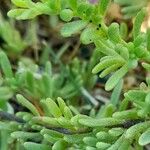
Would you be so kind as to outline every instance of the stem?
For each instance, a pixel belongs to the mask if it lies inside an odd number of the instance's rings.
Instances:
[[[83,87],[80,88],[81,92],[86,99],[87,97],[87,101],[88,99],[96,108],[99,104],[99,103],[87,90]]]
[[[12,121],[15,121],[21,123],[25,123],[25,121],[24,120],[20,118],[15,116],[15,115],[2,111],[0,111],[0,119]]]

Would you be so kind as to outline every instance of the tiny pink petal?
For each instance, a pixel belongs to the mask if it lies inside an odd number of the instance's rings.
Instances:
[[[99,1],[97,0],[89,0],[90,3],[95,4]]]

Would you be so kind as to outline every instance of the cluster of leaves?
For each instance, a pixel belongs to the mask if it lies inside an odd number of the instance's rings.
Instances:
[[[47,1],[35,3],[34,4],[36,7],[40,7],[42,4],[40,11],[43,7],[42,6],[53,6],[53,8],[49,7],[49,10],[53,11],[55,15],[59,14],[61,19],[65,21],[71,21],[73,17],[78,17],[81,19],[67,23],[62,27],[61,32],[62,36],[68,37],[82,30],[81,36],[80,38],[82,43],[85,44],[94,43],[98,52],[103,54],[99,64],[93,69],[93,73],[96,73],[102,70],[104,70],[100,76],[103,77],[112,72],[116,71],[116,73],[107,81],[106,86],[106,90],[111,90],[118,82],[128,71],[130,69],[134,69],[137,65],[137,60],[142,59],[148,60],[150,56],[149,51],[149,43],[147,39],[145,42],[145,38],[149,37],[149,32],[145,35],[146,34],[141,34],[140,30],[143,20],[146,15],[146,10],[144,9],[138,13],[134,23],[133,32],[133,42],[126,42],[122,39],[118,23],[113,23],[108,27],[104,24],[104,19],[106,11],[109,1],[99,1],[96,5],[92,5],[90,2],[86,1],[59,1],[51,2]],[[22,17],[18,19],[30,19],[27,15],[31,16],[30,14],[25,12],[31,9],[24,6],[31,1],[24,1],[25,4],[21,4],[19,0],[14,0],[12,1],[16,6],[25,8],[25,9],[18,8],[11,10],[8,14],[9,16],[17,18],[21,15]],[[54,6],[59,6],[59,8],[55,8]],[[40,15],[36,14],[35,16]],[[62,4],[66,4],[65,6]],[[48,9],[43,9],[46,10]]]
[[[37,65],[32,62],[32,60],[25,58],[21,61],[19,62],[18,67],[15,73],[14,74],[10,63],[5,53],[1,51],[0,54],[0,64],[2,71],[4,75],[1,79],[0,96],[1,103],[3,107],[2,108],[7,111],[8,107],[8,105],[7,101],[8,101],[13,98],[16,94],[17,93],[21,93],[30,99],[30,100],[38,102],[41,99],[48,98],[46,97],[56,98],[59,96],[63,97],[65,99],[72,99],[76,97],[76,98],[80,95],[86,96],[83,92],[83,91],[87,91],[84,86],[86,85],[87,88],[91,89],[93,86],[95,82],[95,77],[88,77],[88,81],[86,79],[86,72],[88,71],[86,67],[86,64],[80,64],[79,60],[77,59],[73,60],[71,64],[67,66],[61,66],[61,70],[58,72],[53,73],[51,64],[52,63],[48,62],[45,63],[45,67],[41,68]],[[90,82],[89,83],[89,87],[87,86],[87,82]],[[93,105],[97,105],[97,104],[93,102],[92,101]]]
[[[142,1],[133,7],[136,1],[121,1],[114,1],[124,6],[123,11],[126,17],[131,17],[137,13],[135,18],[132,34],[132,39],[126,42],[124,36],[126,31],[126,27],[124,28],[117,23],[113,23],[108,26],[105,23],[105,19],[106,11],[110,2],[109,0],[100,0],[93,4],[91,1],[83,0],[42,0],[39,2],[34,2],[30,0],[12,0],[12,2],[17,8],[10,10],[7,14],[19,20],[30,19],[42,14],[51,15],[59,15],[62,20],[66,22],[61,30],[61,36],[68,37],[80,32],[81,34],[80,39],[83,44],[88,44],[93,43],[96,48],[90,62],[90,67],[85,67],[76,59],[72,62],[71,66],[63,67],[61,74],[52,72],[51,64],[48,61],[42,69],[36,65],[28,61],[20,62],[16,74],[12,71],[10,63],[5,53],[0,52],[0,63],[4,76],[1,80],[0,95],[0,99],[5,102],[13,98],[25,109],[14,114],[8,111],[11,107],[9,103],[4,103],[6,106],[5,112],[1,111],[0,114],[3,121],[0,121],[1,137],[1,149],[6,150],[10,147],[13,149],[23,149],[30,150],[35,149],[46,150],[50,149],[55,150],[71,149],[88,150],[97,150],[95,149],[106,150],[143,149],[144,146],[150,143],[150,89],[150,78],[146,78],[146,83],[142,83],[139,89],[129,91],[124,94],[124,98],[121,102],[119,97],[122,86],[122,79],[129,70],[133,70],[142,61],[142,66],[149,72],[150,68],[149,62],[150,58],[150,30],[148,29],[146,33],[141,33],[141,25],[147,13],[145,8],[138,12],[139,9],[147,3],[147,1]],[[110,75],[105,85],[106,90],[113,90],[110,102],[101,107],[98,111],[92,109],[89,114],[85,115],[81,114],[79,110],[68,103],[68,107],[62,98],[71,98],[81,93],[87,96],[84,87],[88,79],[92,86],[95,80],[89,72],[95,63],[97,64],[92,71],[95,74],[100,73],[101,78]],[[96,105],[94,100],[89,100]]]
[[[7,146],[12,147],[14,142],[16,143],[14,149],[18,148],[21,149],[23,145],[26,150],[39,149],[46,150],[50,149],[55,150],[59,149],[61,150],[69,148],[72,149],[91,150],[102,149],[117,150],[132,149],[133,145],[135,147],[133,149],[142,149],[142,146],[149,143],[149,131],[150,121],[148,120],[149,112],[149,94],[146,94],[146,90],[131,91],[125,94],[125,99],[120,103],[116,102],[116,96],[118,92],[118,88],[121,88],[121,84],[120,82],[113,92],[114,95],[109,103],[103,106],[98,113],[91,112],[89,116],[80,114],[75,108],[66,105],[63,99],[58,96],[57,101],[48,98],[40,100],[39,108],[37,109],[33,103],[18,93],[17,97],[17,102],[21,105],[27,108],[31,112],[27,112],[19,111],[15,116],[11,116],[11,122],[9,117],[4,117],[10,121],[8,125],[8,121],[0,122],[0,126],[5,132],[9,135]],[[126,110],[129,101],[133,101],[133,104],[138,105],[138,107],[133,107],[132,109]],[[3,143],[2,148],[4,148],[6,143]],[[137,98],[135,102],[135,97]],[[144,100],[146,103],[145,105]]]
[[[26,41],[21,38],[19,31],[18,31],[15,29],[13,21],[10,21],[10,22],[4,19],[2,15],[0,13],[0,21],[1,19],[0,26],[0,38],[3,42],[2,43],[1,48],[6,50],[9,53],[14,53],[16,54],[21,52],[25,49],[27,45]]]
[[[129,19],[137,15],[138,12],[144,7],[146,7],[149,1],[150,0],[145,0],[141,1],[139,0],[131,0],[133,1],[127,0],[115,0],[113,1],[123,7],[121,11],[124,15],[125,20],[126,19]]]
[[[37,28],[36,25],[35,21],[32,21],[25,25],[29,28],[27,31],[24,31],[24,36],[21,35],[19,30],[16,27],[16,22],[14,20],[3,17],[2,12],[0,12],[0,41],[1,39],[0,49],[6,52],[8,56],[10,56],[12,58],[16,58],[20,55],[28,48],[33,46],[38,43],[36,29]]]

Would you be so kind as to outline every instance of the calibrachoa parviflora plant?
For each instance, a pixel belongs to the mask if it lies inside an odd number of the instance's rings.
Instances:
[[[91,62],[93,67],[92,74],[99,74],[100,78],[110,75],[105,85],[105,91],[113,90],[110,101],[104,105],[96,112],[93,108],[89,114],[82,114],[73,106],[62,100],[74,96],[80,91],[75,89],[81,87],[80,92],[84,93],[84,76],[83,79],[80,71],[75,72],[75,87],[70,86],[66,88],[69,84],[67,81],[65,86],[59,86],[58,80],[59,76],[52,74],[50,62],[46,63],[44,71],[38,73],[39,69],[34,67],[35,71],[22,64],[14,76],[10,63],[5,53],[0,52],[0,62],[4,77],[2,81],[0,92],[3,99],[8,101],[7,107],[11,107],[8,100],[16,94],[15,99],[18,104],[25,108],[24,111],[18,111],[17,113],[0,111],[1,119],[0,125],[1,133],[1,150],[7,150],[10,146],[13,149],[23,149],[30,150],[34,149],[45,150],[64,150],[68,149],[73,150],[127,150],[139,150],[144,149],[144,146],[150,143],[150,77],[146,78],[145,83],[141,83],[140,87],[128,91],[124,94],[124,98],[120,101],[119,95],[123,84],[123,77],[130,71],[136,68],[140,64],[148,73],[150,70],[150,28],[144,33],[141,32],[141,25],[148,13],[144,7],[147,1],[136,5],[135,13],[132,13],[133,9],[132,3],[128,1],[114,1],[120,4],[128,7],[123,8],[127,18],[135,15],[132,32],[132,38],[127,42],[124,37],[125,31],[119,24],[115,22],[108,25],[105,22],[105,17],[112,1],[108,0],[87,1],[89,0],[43,0],[36,2],[29,0],[11,0],[16,7],[8,12],[8,16],[19,20],[32,19],[39,15],[57,15],[65,22],[60,32],[64,38],[72,36],[78,33],[80,34],[80,41],[84,44],[94,44],[95,48]],[[131,15],[127,10],[132,7]],[[86,68],[83,75],[86,74]],[[92,81],[95,81],[91,75]],[[91,101],[95,104],[95,101]]]

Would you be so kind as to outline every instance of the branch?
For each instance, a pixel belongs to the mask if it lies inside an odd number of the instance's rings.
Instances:
[[[2,111],[0,111],[0,119],[2,120],[15,121],[21,123],[25,123],[25,121],[24,120],[20,118],[15,116],[15,115]]]

